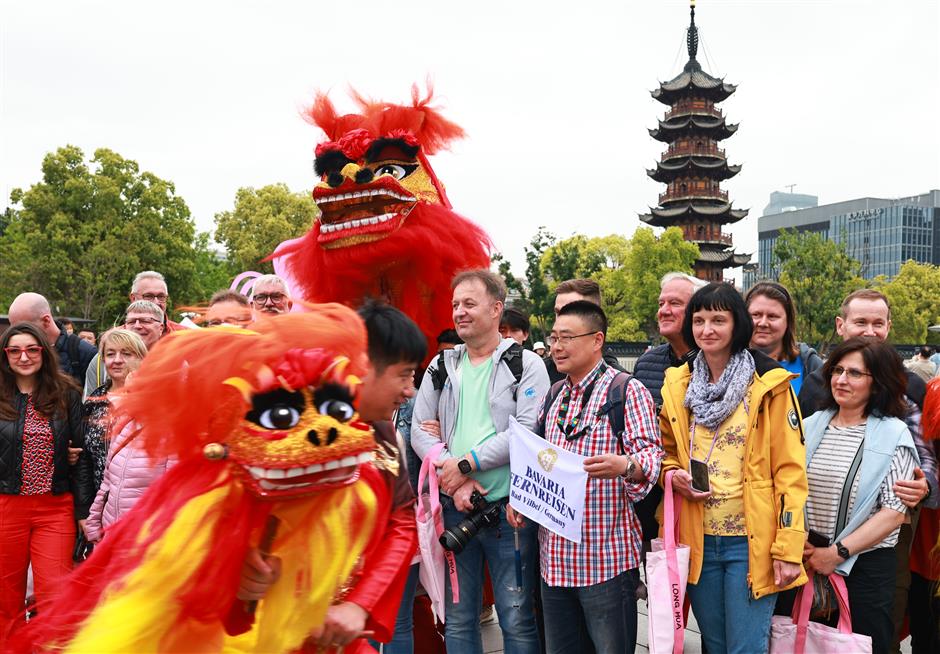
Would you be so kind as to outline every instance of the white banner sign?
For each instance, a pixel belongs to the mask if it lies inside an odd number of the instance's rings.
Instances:
[[[511,479],[510,490],[510,504],[516,511],[553,532],[575,543],[580,543],[587,481],[587,474],[583,469],[584,457],[555,446],[518,423],[513,416],[509,418]]]

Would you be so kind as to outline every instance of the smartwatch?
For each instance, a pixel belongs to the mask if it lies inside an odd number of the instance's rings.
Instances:
[[[843,545],[841,541],[838,541],[835,543],[838,555],[843,559],[848,560],[851,556],[849,550]]]
[[[458,469],[463,475],[469,475],[472,471],[472,467],[470,462],[466,459],[459,460],[457,465]]]

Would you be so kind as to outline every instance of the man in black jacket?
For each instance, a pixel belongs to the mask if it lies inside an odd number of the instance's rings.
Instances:
[[[556,289],[556,295],[554,309],[556,317],[564,306],[574,301],[584,300],[602,307],[602,299],[599,284],[592,279],[572,279],[561,282]],[[551,385],[566,378],[565,374],[559,373],[553,360],[549,356],[544,360]],[[603,358],[607,365],[619,371],[624,371],[616,356],[609,352],[605,347]]]
[[[97,353],[97,349],[74,334],[67,334],[53,318],[51,308],[46,298],[38,293],[26,292],[17,296],[10,306],[8,315],[11,326],[26,322],[34,324],[42,330],[49,342],[53,344],[58,356],[59,367],[63,372],[72,376],[81,387],[84,383],[86,370],[91,360]]]

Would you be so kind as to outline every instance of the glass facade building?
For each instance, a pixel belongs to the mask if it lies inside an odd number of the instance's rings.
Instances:
[[[907,259],[940,266],[940,190],[933,190],[922,195],[893,199],[865,198],[759,217],[758,225],[759,278],[776,278],[777,272],[773,265],[773,251],[780,229],[794,229],[800,232],[817,232],[825,239],[845,244],[847,253],[861,263],[862,276],[868,280],[882,274],[893,278]]]

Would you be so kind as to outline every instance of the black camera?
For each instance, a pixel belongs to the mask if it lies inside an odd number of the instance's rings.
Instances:
[[[469,542],[473,538],[485,527],[498,525],[500,518],[500,503],[488,503],[478,491],[473,491],[469,499],[473,508],[466,518],[450,529],[445,529],[439,539],[440,544],[447,550],[459,554]]]

